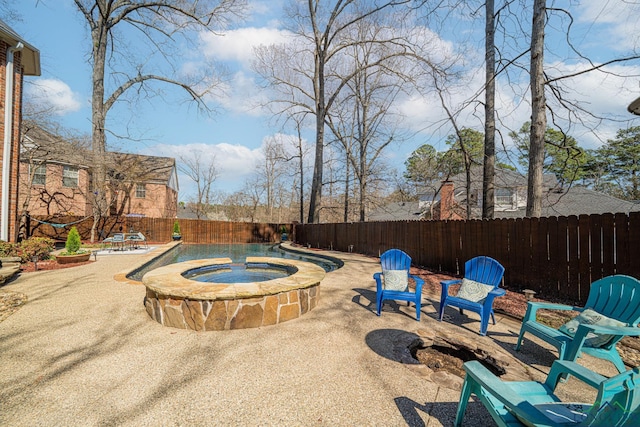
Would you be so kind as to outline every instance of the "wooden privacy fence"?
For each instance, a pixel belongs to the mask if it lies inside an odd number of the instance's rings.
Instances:
[[[280,240],[282,226],[289,233],[291,229],[291,224],[276,224],[214,221],[185,219],[179,219],[179,223],[183,242],[188,243],[252,243],[275,242]],[[173,226],[175,219],[167,218],[143,218],[105,217],[100,220],[98,229],[97,242],[117,232],[142,232],[150,242],[167,242],[172,240]],[[30,236],[39,237],[48,237],[64,242],[72,225],[76,226],[83,240],[89,240],[93,217],[86,218],[71,216],[52,218],[38,217],[30,219],[28,228]]]
[[[317,248],[328,248],[346,252],[350,251],[375,256],[391,248],[400,248],[412,256],[414,264],[449,273],[462,274],[465,261],[475,256],[486,255],[496,259],[505,267],[505,286],[512,290],[532,289],[542,297],[584,304],[588,295],[590,283],[600,278],[614,274],[625,274],[640,278],[640,211],[629,214],[612,214],[538,218],[454,221],[410,221],[316,224],[295,224],[294,229],[295,242]]]

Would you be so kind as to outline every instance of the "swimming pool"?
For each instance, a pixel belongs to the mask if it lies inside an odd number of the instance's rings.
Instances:
[[[247,257],[273,257],[310,262],[320,266],[328,273],[342,266],[342,261],[330,257],[282,249],[279,244],[269,244],[181,244],[158,258],[127,275],[127,278],[141,282],[143,275],[150,271],[170,264],[199,259],[216,258],[230,258],[234,264],[244,264]]]

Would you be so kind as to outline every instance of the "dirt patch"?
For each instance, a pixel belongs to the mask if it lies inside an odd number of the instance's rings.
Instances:
[[[23,305],[27,302],[28,298],[25,294],[17,292],[7,291],[0,289],[0,323],[19,309]]]
[[[475,340],[465,336],[457,334],[453,331],[439,332],[419,330],[420,337],[412,342],[409,346],[409,350],[414,358],[435,372],[443,370],[464,379],[465,373],[462,363],[477,360],[498,377],[507,373],[508,368],[519,367],[509,355],[497,347],[492,341],[484,340]]]

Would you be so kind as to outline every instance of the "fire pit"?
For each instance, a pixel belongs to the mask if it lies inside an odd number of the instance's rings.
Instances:
[[[416,331],[417,337],[408,346],[409,353],[429,371],[422,373],[445,386],[448,384],[458,389],[465,375],[463,363],[467,361],[476,360],[483,364],[490,371],[506,380],[512,380],[527,381],[531,379],[526,366],[500,347],[491,339],[484,337],[469,337],[462,333],[457,333],[450,331],[441,331],[421,329]]]

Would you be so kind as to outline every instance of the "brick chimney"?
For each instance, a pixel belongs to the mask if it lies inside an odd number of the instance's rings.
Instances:
[[[440,209],[439,220],[445,220],[452,219],[454,216],[453,208],[454,204],[454,184],[449,181],[443,181],[442,186],[440,190]]]

